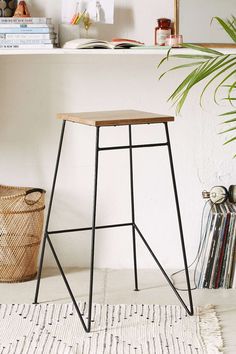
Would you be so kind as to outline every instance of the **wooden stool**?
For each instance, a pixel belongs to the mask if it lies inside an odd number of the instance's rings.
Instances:
[[[41,253],[34,303],[37,304],[46,240],[48,242],[71,298],[83,326],[86,332],[90,332],[91,328],[93,287],[94,265],[95,243],[95,234],[97,229],[101,229],[128,226],[132,227],[134,268],[135,290],[138,291],[138,282],[136,252],[136,233],[139,235],[172,289],[189,315],[193,315],[193,306],[187,260],[183,232],[176,183],[170,141],[168,127],[168,122],[174,121],[174,117],[161,115],[160,114],[131,110],[122,110],[120,111],[113,111],[81,113],[71,113],[59,114],[58,118],[63,120],[58,152],[49,205]],[[155,255],[151,248],[138,227],[135,218],[134,192],[133,173],[133,161],[132,150],[137,148],[154,147],[167,146],[168,150],[177,213],[182,251],[190,307],[188,307]],[[93,210],[92,227],[64,230],[48,231],[49,223],[53,198],[54,194],[64,134],[66,122],[67,121],[88,125],[96,127],[95,165],[94,195]],[[97,188],[98,172],[99,152],[107,150],[116,150],[119,149],[129,149],[130,163],[131,206],[132,216],[132,220],[128,223],[99,226],[96,225]],[[88,318],[87,326],[81,313],[68,282],[57,255],[50,238],[50,235],[68,232],[84,231],[87,230],[92,230],[91,256],[90,279],[89,293]],[[164,124],[166,137],[167,142],[133,145],[132,142],[132,133],[131,126],[139,124]],[[99,132],[101,127],[110,126],[119,126],[127,124],[129,133],[129,145],[125,146],[99,147]]]

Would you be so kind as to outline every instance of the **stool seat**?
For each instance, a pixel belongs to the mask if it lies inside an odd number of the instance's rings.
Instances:
[[[91,112],[69,113],[61,113],[57,115],[57,118],[67,121],[98,127],[101,126],[112,126],[144,124],[159,123],[163,123],[171,121],[174,121],[174,117],[160,114],[141,111],[135,110],[116,110],[112,111],[101,111]]]

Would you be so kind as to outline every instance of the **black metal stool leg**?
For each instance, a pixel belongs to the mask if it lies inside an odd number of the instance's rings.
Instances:
[[[95,167],[94,188],[94,194],[93,207],[92,228],[91,249],[91,255],[90,272],[90,276],[89,295],[88,316],[88,321],[87,330],[89,333],[91,329],[92,307],[93,289],[94,267],[95,244],[96,220],[96,216],[97,196],[97,191],[98,173],[98,169],[99,147],[99,127],[97,127],[96,130],[96,137],[95,158]]]
[[[168,123],[164,123],[165,125],[165,129],[167,141],[168,151],[170,164],[172,179],[174,191],[176,207],[177,214],[179,227],[180,237],[182,250],[184,265],[186,279],[187,285],[188,293],[190,308],[191,309],[187,311],[191,316],[193,313],[193,305],[191,289],[189,273],[188,268],[186,252],[184,238],[182,225],[180,209],[178,197],[177,188],[174,169],[173,159],[172,155],[171,146],[168,128]]]
[[[39,288],[40,286],[41,276],[43,264],[45,249],[46,241],[48,237],[48,228],[51,212],[52,205],[54,194],[57,177],[58,170],[60,159],[62,146],[64,135],[66,121],[63,120],[60,138],[58,151],[55,169],[52,187],[48,210],[45,227],[44,237],[43,239],[41,252],[39,266],[37,277],[37,281],[35,294],[34,303],[37,304],[38,300]]]
[[[131,200],[131,205],[132,225],[132,229],[133,247],[133,251],[134,269],[135,287],[135,291],[138,291],[138,283],[137,264],[136,244],[135,225],[135,212],[134,195],[134,191],[133,172],[133,165],[132,146],[132,134],[131,125],[129,125],[129,145],[130,165],[130,180]]]

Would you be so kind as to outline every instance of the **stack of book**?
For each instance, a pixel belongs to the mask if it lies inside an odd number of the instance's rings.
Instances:
[[[227,201],[221,204],[211,204],[211,208],[203,226],[203,237],[201,245],[201,249],[196,270],[195,278],[196,286],[199,288],[211,288],[215,289],[220,288],[236,288],[236,204],[232,204]]]
[[[51,19],[42,17],[38,18],[34,17],[21,18],[13,17],[9,18],[5,17],[0,17],[0,49],[49,49],[54,47],[56,36],[54,32],[54,27],[53,27]]]

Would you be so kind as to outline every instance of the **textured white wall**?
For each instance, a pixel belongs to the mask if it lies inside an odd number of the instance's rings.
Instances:
[[[93,55],[89,56],[42,56],[0,57],[0,76],[0,150],[1,184],[40,186],[50,191],[60,131],[60,122],[55,119],[57,112],[121,109],[132,108],[174,115],[174,111],[166,101],[168,96],[183,77],[184,72],[173,73],[159,83],[157,65],[161,56],[120,56]],[[224,137],[216,134],[219,128],[217,114],[219,107],[213,107],[210,95],[206,97],[204,111],[199,106],[197,100],[198,94],[196,90],[188,101],[180,117],[170,127],[182,215],[188,254],[190,261],[194,256],[198,245],[202,204],[201,190],[216,184],[228,185],[235,182],[233,146],[222,147]],[[163,149],[137,150],[134,156],[135,167],[136,213],[137,223],[161,259],[167,267],[177,268],[182,266],[179,243],[179,238],[167,154]],[[94,128],[71,124],[66,131],[62,160],[52,218],[51,228],[81,227],[91,225],[91,213],[93,190]],[[130,217],[128,151],[103,152],[100,165],[97,222],[101,224],[121,222],[127,222]],[[96,247],[97,251],[96,262],[97,267],[118,267],[127,268],[132,266],[131,245],[131,230],[125,228],[98,232]],[[62,235],[53,237],[56,247],[65,265],[89,266],[90,234],[85,232],[78,235]],[[103,129],[101,133],[101,144],[127,144],[128,138],[127,127]],[[134,142],[156,141],[164,136],[161,127],[151,125],[134,128]],[[138,243],[139,267],[154,267],[153,262],[139,241]],[[47,250],[46,265],[54,265],[51,254]]]

